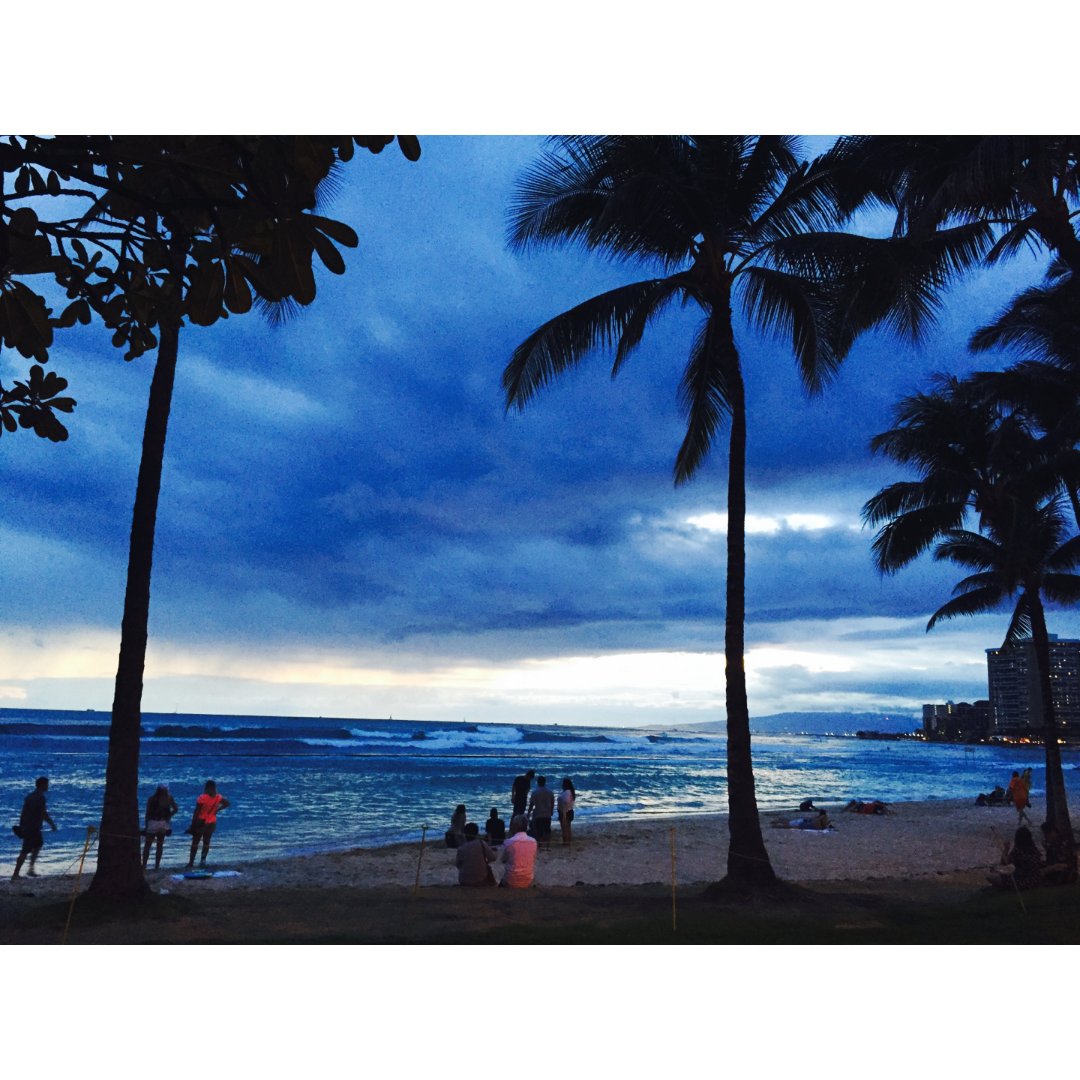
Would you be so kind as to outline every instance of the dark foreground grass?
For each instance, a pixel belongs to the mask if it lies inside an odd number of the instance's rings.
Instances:
[[[405,889],[278,889],[210,892],[194,896],[152,896],[139,904],[119,907],[82,896],[76,904],[69,936],[70,944],[522,944],[695,945],[699,944],[830,945],[1080,944],[1080,888],[1073,886],[1017,894],[992,892],[970,881],[885,882],[819,884],[813,888],[785,885],[715,899],[700,887],[680,891],[673,928],[671,894],[658,886],[537,889],[522,892],[428,888],[415,893]],[[59,944],[68,914],[68,903],[10,896],[0,901],[0,944]]]

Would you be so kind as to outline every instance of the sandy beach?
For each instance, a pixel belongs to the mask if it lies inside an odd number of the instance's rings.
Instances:
[[[399,925],[402,907],[450,919],[512,904],[512,917],[525,923],[552,918],[562,904],[565,916],[595,921],[612,915],[623,895],[636,910],[644,902],[659,903],[671,894],[673,837],[675,880],[684,897],[700,895],[700,887],[723,877],[727,845],[727,815],[662,817],[592,823],[580,820],[573,845],[563,846],[556,835],[537,857],[536,886],[528,895],[499,890],[458,890],[453,851],[444,847],[441,836],[421,849],[419,843],[247,863],[230,859],[239,838],[221,834],[212,854],[211,866],[228,874],[199,881],[181,877],[182,845],[174,839],[166,851],[166,866],[148,875],[153,891],[182,906],[190,900],[208,920],[134,936],[134,940],[259,940],[262,921],[269,939],[348,925],[385,925],[387,940],[409,940],[411,929]],[[1000,843],[1012,835],[1018,817],[1012,807],[979,807],[966,800],[894,804],[887,815],[859,815],[829,808],[836,827],[825,833],[769,827],[793,814],[763,814],[763,832],[774,868],[785,881],[827,893],[870,888],[883,895],[916,897],[946,888],[955,898],[976,894],[985,887],[984,873],[1000,858]],[[0,941],[51,940],[49,930],[29,934],[16,925],[30,910],[64,903],[76,892],[74,874],[0,882]],[[116,934],[91,932],[82,941],[114,940]],[[1041,819],[1041,801],[1028,810],[1035,826]],[[1080,818],[1080,799],[1070,804],[1073,820]]]

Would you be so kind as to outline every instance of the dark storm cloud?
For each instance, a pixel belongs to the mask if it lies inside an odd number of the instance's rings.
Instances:
[[[416,166],[389,153],[351,162],[339,197],[325,212],[354,224],[362,240],[342,279],[321,274],[317,303],[278,328],[253,315],[183,332],[158,526],[151,632],[168,641],[292,644],[339,649],[405,644],[438,656],[530,657],[613,650],[722,649],[724,535],[688,524],[688,518],[725,511],[726,430],[694,482],[675,490],[670,475],[685,426],[677,404],[678,381],[698,319],[681,309],[660,323],[614,382],[608,357],[597,356],[539,395],[524,413],[505,412],[499,376],[514,347],[541,322],[600,291],[650,273],[567,251],[520,256],[504,248],[505,212],[516,176],[538,151],[536,139],[428,139]],[[927,562],[886,580],[872,568],[869,532],[858,528],[861,503],[896,474],[866,453],[868,438],[888,426],[892,405],[935,370],[980,367],[963,352],[971,327],[1037,272],[1016,262],[949,295],[939,335],[920,351],[878,335],[860,343],[826,395],[807,399],[792,360],[777,343],[741,335],[750,409],[749,512],[776,521],[775,530],[748,538],[748,611],[751,643],[800,619],[849,620],[884,615],[924,620],[952,588],[948,572]],[[34,599],[20,610],[24,624],[117,626],[150,358],[125,366],[97,327],[60,336],[52,364],[70,378],[79,401],[65,446],[5,436],[0,565],[8,588]],[[829,518],[825,528],[795,528],[785,522],[798,514]]]

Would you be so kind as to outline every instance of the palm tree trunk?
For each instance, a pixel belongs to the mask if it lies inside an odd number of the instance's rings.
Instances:
[[[726,882],[735,885],[774,884],[777,880],[764,845],[756,801],[744,659],[745,641],[746,407],[743,381],[737,360],[728,376],[731,410],[729,458],[725,649],[729,817],[730,836]],[[733,341],[730,355],[736,355]]]
[[[141,701],[148,632],[152,559],[164,453],[178,351],[179,316],[161,319],[159,348],[149,398],[133,514],[120,650],[113,704],[97,870],[89,888],[91,894],[116,899],[135,899],[149,892],[141,864],[138,786],[141,727]]]
[[[1046,769],[1046,796],[1047,804],[1046,819],[1053,825],[1071,853],[1075,877],[1075,850],[1058,739],[1059,733],[1053,702],[1049,640],[1041,598],[1036,588],[1025,590],[1031,612],[1032,634],[1043,717]]]

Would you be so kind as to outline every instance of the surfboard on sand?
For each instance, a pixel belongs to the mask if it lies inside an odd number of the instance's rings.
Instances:
[[[173,875],[174,880],[186,879],[191,880],[199,880],[204,879],[233,877],[240,876],[240,872],[233,870],[219,870],[215,871],[201,868],[186,871],[181,874]]]

